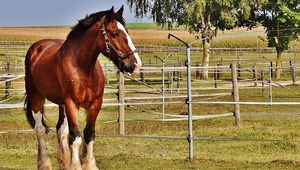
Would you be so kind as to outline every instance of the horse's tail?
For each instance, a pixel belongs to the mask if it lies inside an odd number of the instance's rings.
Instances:
[[[25,114],[28,122],[31,127],[34,128],[35,126],[35,120],[33,116],[31,107],[31,103],[27,96],[26,97],[24,105]]]
[[[33,116],[31,105],[31,101],[27,98],[29,97],[26,97],[24,105],[25,114],[28,122],[31,127],[34,128],[35,126],[35,120]],[[46,133],[48,133],[50,129],[48,125],[45,123],[43,117],[42,119],[42,123],[46,130]]]

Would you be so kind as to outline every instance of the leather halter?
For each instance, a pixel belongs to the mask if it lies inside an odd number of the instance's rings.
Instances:
[[[138,52],[136,50],[128,52],[129,53],[123,54],[119,54],[118,52],[112,44],[111,44],[106,32],[104,18],[102,20],[102,28],[99,30],[101,30],[103,35],[105,39],[106,49],[106,51],[110,56],[111,59],[111,48],[115,54],[116,55],[117,55],[119,60],[123,60],[129,58],[130,55]]]

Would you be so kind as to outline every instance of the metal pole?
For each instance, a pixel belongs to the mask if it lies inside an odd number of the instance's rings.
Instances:
[[[185,64],[187,67],[187,92],[188,100],[187,98],[188,110],[188,125],[189,133],[187,139],[189,143],[189,157],[191,161],[193,158],[193,135],[192,130],[193,132],[192,123],[192,105],[191,101],[192,101],[191,95],[192,97],[191,90],[191,74],[190,51],[190,46],[187,46],[186,52],[187,56],[187,59]]]
[[[159,57],[155,55],[154,57],[158,59],[162,62],[162,118],[164,121],[165,115],[165,104],[164,106],[165,102],[165,90],[164,85],[165,87],[164,82],[165,79],[164,74],[164,66],[166,59],[172,55],[171,53],[169,54],[163,59],[162,59]]]
[[[192,160],[193,158],[193,141],[192,116],[192,100],[191,95],[192,97],[191,90],[191,69],[190,52],[190,47],[192,44],[202,40],[195,41],[189,44],[188,44],[179,38],[169,33],[168,35],[168,39],[170,39],[171,36],[186,45],[186,59],[185,64],[187,68],[187,100],[186,102],[188,106],[188,130],[189,130],[188,134],[187,139],[189,143],[189,159]]]
[[[272,62],[265,57],[263,57],[264,59],[268,61],[269,65],[269,93],[270,105],[272,105]]]
[[[165,79],[164,74],[164,61],[162,61],[162,118],[164,121],[165,115],[164,116],[165,112],[165,104],[164,106],[165,98],[165,90],[164,85],[165,87],[164,83]]]
[[[272,106],[272,64],[273,63],[269,62],[269,92],[270,90],[269,94],[270,102]]]

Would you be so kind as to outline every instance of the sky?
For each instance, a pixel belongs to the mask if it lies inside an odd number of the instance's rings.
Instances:
[[[83,18],[88,14],[97,12],[107,10],[114,6],[116,12],[124,4],[124,11],[123,16],[127,23],[144,22],[152,22],[152,20],[148,18],[138,19],[135,18],[133,13],[131,13],[129,7],[126,2],[126,0],[0,0],[0,27],[31,26],[73,25],[77,23],[79,19]]]

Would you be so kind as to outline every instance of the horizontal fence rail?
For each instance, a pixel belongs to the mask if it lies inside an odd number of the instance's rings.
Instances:
[[[165,99],[172,99],[172,101],[165,101],[164,104],[183,104],[187,102],[185,100],[186,96],[185,77],[186,71],[184,67],[164,67],[164,73],[162,73],[162,67],[142,67],[139,78],[132,79],[126,78],[125,81],[130,84],[133,83],[142,87],[133,89],[126,86],[124,90],[126,94],[124,99],[128,103],[118,103],[117,96],[114,98],[105,98],[104,101],[103,106],[138,105],[146,105],[144,104],[159,105],[163,103],[161,101],[153,102],[152,99],[163,99],[161,88],[162,80],[161,78],[162,74],[166,74],[165,79]],[[17,97],[21,99],[25,96],[24,81],[24,74],[15,75],[13,74],[4,74],[0,76],[0,83],[3,87],[0,91],[1,96],[5,96],[9,92],[9,97],[4,98],[3,102],[0,101],[0,107],[4,108],[23,107],[22,104],[10,103],[6,98]],[[219,79],[215,78],[214,80],[200,81],[195,78],[195,72],[204,68],[200,66],[193,66],[191,68],[194,73],[193,80],[193,91],[213,89],[232,89],[231,81],[226,81],[221,79],[222,75],[226,77],[229,76],[224,74],[230,74],[230,66],[208,66],[209,74],[220,74]],[[238,68],[238,73],[241,74],[238,83],[239,88],[255,88],[268,90],[269,82],[268,77],[261,77],[261,72],[263,71],[268,72],[269,68],[265,67],[256,67],[255,69],[260,71],[253,72],[253,67],[242,68]],[[104,69],[105,73],[109,80],[108,84],[105,89],[106,94],[119,92],[115,86],[117,82],[116,70],[112,67],[108,69]],[[300,103],[298,102],[272,102],[268,101],[262,102],[248,102],[244,101],[237,103],[250,105],[251,104],[263,104],[268,105],[272,104],[276,105],[280,104],[295,105]],[[271,86],[284,86],[287,84],[296,84],[298,76],[294,76],[288,81],[273,81]],[[300,66],[295,66],[291,67],[287,67],[273,68],[284,70],[290,74],[296,75],[300,75]],[[191,97],[216,97],[220,96],[231,95],[231,93],[201,94],[194,92]],[[231,102],[217,101],[217,100],[212,103],[219,104],[234,104],[237,102]],[[199,101],[194,101],[193,99],[192,103],[204,104],[208,104],[213,102]],[[133,92],[141,93],[144,96],[131,96]],[[243,78],[243,75],[251,76],[248,78]],[[49,104],[45,106],[55,106],[50,104]],[[179,72],[184,75],[179,76]],[[12,96],[16,94],[21,96]],[[145,77],[141,77],[142,74]],[[254,77],[258,77],[255,80]],[[148,83],[149,80],[151,84]]]

